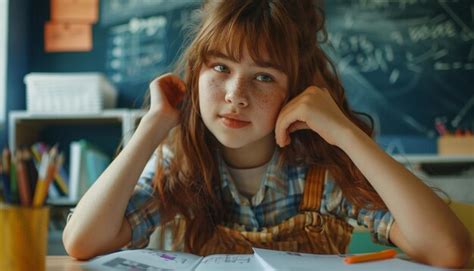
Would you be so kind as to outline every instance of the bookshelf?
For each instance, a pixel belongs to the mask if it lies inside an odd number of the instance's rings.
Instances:
[[[474,166],[474,155],[432,155],[404,155],[406,156],[398,155],[393,155],[394,158],[401,163],[406,164],[408,163],[417,164],[415,163],[422,164],[428,163],[433,164],[440,164],[463,163],[469,163]]]
[[[59,143],[60,148],[65,154],[66,159],[65,166],[68,173],[69,144],[73,141],[84,139],[90,141],[99,146],[105,146],[106,151],[112,158],[121,141],[125,144],[129,141],[141,118],[144,114],[144,110],[128,109],[111,109],[92,114],[43,114],[31,113],[27,111],[9,111],[9,148],[13,151],[20,146],[30,146],[39,141],[45,142],[49,145]],[[72,202],[66,199],[60,199],[56,200],[47,200],[50,207],[50,219],[48,237],[48,255],[64,255],[66,254],[62,241],[62,233],[69,210],[75,206],[77,202]]]
[[[439,195],[445,199],[447,195],[450,200],[470,204],[474,204],[474,197],[472,193],[474,190],[474,155],[393,155],[395,159],[404,165],[425,183],[433,189]]]
[[[69,158],[69,145],[72,141],[76,141],[82,139],[92,140],[94,136],[98,136],[97,133],[102,133],[105,129],[107,133],[105,136],[110,146],[108,154],[113,157],[117,147],[123,141],[124,145],[129,141],[141,118],[146,113],[142,110],[122,109],[116,109],[112,110],[105,110],[96,114],[43,114],[31,113],[27,111],[11,111],[9,115],[10,120],[9,133],[9,148],[13,151],[20,146],[30,146],[39,141],[44,141],[51,145],[60,142],[60,150],[66,154],[66,168],[68,168]],[[85,129],[94,130],[98,127],[104,128],[99,131],[95,131],[71,135],[65,135],[64,131],[72,129],[79,126],[81,130]],[[57,199],[55,200],[48,200],[48,204],[60,206],[72,206],[78,202],[72,202],[66,199]],[[53,132],[46,132],[49,130],[53,130]],[[98,146],[103,145],[98,142]]]
[[[120,109],[115,109],[111,110],[103,110],[102,112],[93,114],[42,114],[30,113],[26,111],[10,111],[9,116],[9,148],[14,151],[16,147],[22,145],[30,145],[41,138],[41,133],[46,129],[57,126],[70,127],[80,125],[116,125],[120,127],[121,137],[125,143],[130,139],[136,126],[136,119],[141,117],[144,113],[142,110]]]
[[[407,167],[416,173],[424,174],[433,178],[444,176],[457,177],[467,175],[474,175],[474,155],[393,155],[393,158]]]

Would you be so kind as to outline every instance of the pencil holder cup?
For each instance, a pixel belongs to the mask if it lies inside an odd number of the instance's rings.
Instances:
[[[47,251],[47,239],[49,215],[49,207],[43,207],[36,208],[28,207],[24,207],[0,204],[0,270],[10,271],[29,270],[33,270],[44,271]]]
[[[438,138],[438,153],[441,155],[474,155],[474,136],[464,136],[446,135]]]

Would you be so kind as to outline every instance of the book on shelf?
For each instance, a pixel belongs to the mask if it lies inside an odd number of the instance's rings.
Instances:
[[[80,140],[78,141],[74,141],[70,143],[70,187],[69,201],[73,202],[77,202],[87,190],[107,167],[111,163],[111,158],[97,147],[85,140]]]
[[[60,166],[58,170],[53,179],[52,185],[48,186],[48,202],[64,201],[68,198],[69,192],[69,178],[68,174],[63,166]],[[36,169],[28,173],[30,178],[36,180],[38,177],[38,171],[40,162],[43,154],[50,150],[50,146],[42,142],[37,142],[32,145],[30,149],[32,155],[32,159]],[[30,188],[34,191],[34,185]]]
[[[204,257],[199,256],[189,253],[146,249],[130,250],[126,250],[113,253],[95,258],[81,266],[85,270],[173,270],[196,271],[231,271],[244,270],[248,271],[261,270],[299,270],[303,271],[308,270],[371,270],[442,270],[437,268],[397,258],[353,264],[348,264],[344,263],[344,255],[325,255],[271,250],[265,249],[253,248],[255,254],[217,254]]]

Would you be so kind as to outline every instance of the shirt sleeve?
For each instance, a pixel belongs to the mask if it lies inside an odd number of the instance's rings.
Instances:
[[[125,216],[131,226],[132,234],[131,242],[124,247],[128,248],[143,248],[148,245],[150,236],[159,224],[160,222],[159,207],[157,198],[156,198],[152,183],[157,161],[156,155],[154,153],[146,165],[134,189],[134,191],[129,201],[126,209]]]
[[[327,177],[325,184],[320,213],[333,215],[345,220],[347,222],[356,222],[358,225],[366,227],[370,232],[374,242],[384,245],[395,246],[390,240],[389,237],[390,231],[393,224],[394,220],[391,214],[388,210],[378,210],[358,209],[343,196],[341,188],[331,179]]]

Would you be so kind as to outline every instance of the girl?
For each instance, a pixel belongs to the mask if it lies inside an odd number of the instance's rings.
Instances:
[[[157,228],[170,227],[174,234],[173,247],[202,255],[217,253],[251,253],[251,246],[275,249],[317,253],[345,253],[352,229],[349,219],[368,227],[377,241],[398,246],[415,260],[434,265],[450,267],[463,267],[471,253],[469,236],[464,226],[441,200],[417,178],[381,150],[371,138],[372,129],[354,112],[350,110],[341,84],[319,42],[325,39],[324,15],[312,0],[214,0],[205,2],[200,11],[201,20],[183,57],[184,81],[172,74],[161,75],[150,84],[150,108],[142,119],[131,140],[80,201],[64,231],[63,239],[68,254],[79,259],[86,259],[124,247],[137,248],[147,246],[150,234]]]

